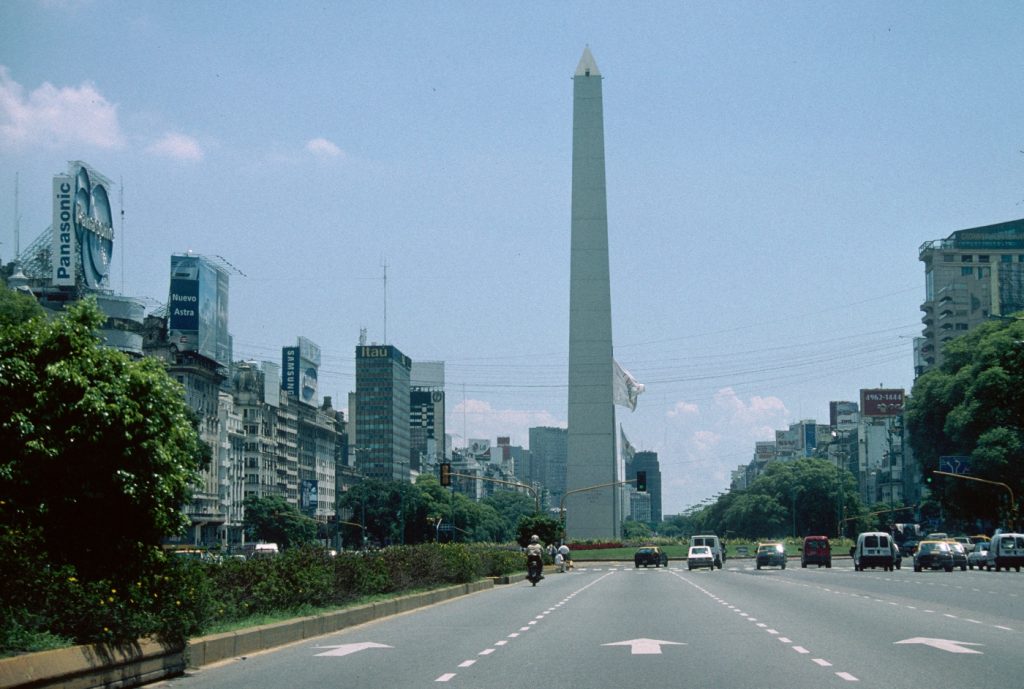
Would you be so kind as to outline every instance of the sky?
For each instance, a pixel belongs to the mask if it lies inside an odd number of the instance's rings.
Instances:
[[[280,361],[280,350],[303,335],[323,348],[320,393],[343,401],[354,388],[354,352],[362,328],[369,342],[391,343],[414,360],[445,361],[449,430],[457,447],[467,439],[506,436],[527,447],[529,427],[567,425],[572,74],[588,45],[602,74],[615,360],[647,386],[635,411],[617,408],[617,421],[635,448],[659,452],[666,515],[728,489],[731,471],[751,460],[755,443],[804,418],[827,424],[829,400],[858,400],[860,388],[913,386],[912,338],[920,334],[924,279],[919,246],[961,229],[1024,218],[1024,45],[1019,34],[1024,8],[1019,2],[554,3],[438,2],[111,2],[103,0],[0,1],[0,261],[14,258],[16,225],[23,249],[50,225],[52,177],[80,159],[111,179],[117,224],[110,285],[155,307],[168,301],[170,254],[188,251],[220,258],[232,266],[229,323],[237,359]]]

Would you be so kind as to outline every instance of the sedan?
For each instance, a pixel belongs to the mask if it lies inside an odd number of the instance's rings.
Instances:
[[[979,570],[984,570],[987,563],[989,545],[989,541],[983,541],[975,544],[974,550],[968,554],[967,567],[973,570],[976,566]]]
[[[967,570],[968,560],[968,554],[964,546],[960,542],[954,541],[949,543],[953,559],[954,567],[959,567],[963,571]]]
[[[786,569],[786,554],[785,549],[782,543],[760,543],[757,548],[756,557],[756,568],[760,570],[762,566],[778,566],[782,569]]]
[[[947,572],[953,572],[953,558],[949,543],[942,541],[922,541],[919,545],[918,551],[914,554],[914,572],[920,572],[924,569],[943,569]]]
[[[634,559],[635,567],[639,568],[642,564],[645,568],[651,565],[658,567],[668,565],[668,559],[667,554],[658,547],[649,546],[640,548],[635,552]]]

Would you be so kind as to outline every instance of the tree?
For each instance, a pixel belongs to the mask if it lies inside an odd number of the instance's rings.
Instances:
[[[905,418],[911,446],[925,476],[939,468],[940,457],[947,455],[969,456],[972,477],[1008,484],[1018,500],[1024,491],[1024,320],[1016,319],[988,322],[948,343],[943,351],[943,364],[917,378],[906,408]],[[936,475],[929,487],[932,499],[941,505],[947,515],[972,524],[979,519],[992,523],[1008,519],[1019,510],[1009,502],[1009,492],[997,486]]]
[[[44,317],[45,311],[31,295],[23,293],[0,286],[0,326],[8,326],[23,323],[35,317]]]
[[[39,533],[39,546],[56,565],[74,565],[80,577],[136,576],[156,554],[163,538],[180,532],[188,523],[181,510],[210,451],[200,440],[179,384],[170,378],[159,361],[147,358],[137,360],[101,345],[96,332],[106,319],[92,299],[71,306],[63,316],[49,321],[37,317],[0,328],[0,495],[0,523],[10,530]]]
[[[652,530],[648,524],[644,522],[633,520],[624,520],[622,527],[622,532],[624,540],[644,540],[649,538],[653,534]]]
[[[500,536],[494,540],[500,542],[513,541],[516,537],[516,526],[520,518],[534,514],[536,510],[536,501],[531,497],[522,493],[508,490],[501,490],[484,499],[482,503],[491,507],[498,513],[502,523]]]
[[[314,541],[317,535],[317,525],[316,521],[302,514],[297,507],[287,502],[282,496],[274,495],[261,497],[252,495],[246,498],[244,502],[245,509],[244,526],[247,534],[255,540],[276,543],[284,549],[305,544]]]
[[[548,544],[561,542],[561,525],[558,520],[540,515],[522,516],[517,525],[517,541],[520,546],[524,547],[529,544],[532,535],[537,535],[542,543]]]

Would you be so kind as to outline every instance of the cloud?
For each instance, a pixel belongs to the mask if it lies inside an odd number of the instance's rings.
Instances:
[[[0,65],[0,147],[11,149],[39,146],[51,149],[73,146],[114,149],[124,146],[124,137],[121,132],[116,105],[109,103],[91,82],[84,82],[78,87],[57,87],[47,82],[26,95],[24,88],[11,78],[7,68]]]
[[[335,144],[329,140],[324,138],[314,138],[307,142],[305,147],[307,151],[318,157],[332,158],[341,157],[344,155],[343,151]]]
[[[204,151],[196,139],[187,135],[170,132],[146,148],[146,152],[153,155],[184,161],[200,161],[204,156]]]
[[[490,403],[482,400],[467,399],[450,409],[446,421],[446,429],[449,434],[462,436],[463,432],[468,438],[495,439],[500,436],[509,436],[513,445],[528,446],[529,440],[529,428],[543,426],[566,428],[565,420],[559,420],[546,410],[494,409]]]
[[[699,414],[700,410],[697,404],[680,401],[665,414],[670,418],[674,418],[686,415],[694,415]]]

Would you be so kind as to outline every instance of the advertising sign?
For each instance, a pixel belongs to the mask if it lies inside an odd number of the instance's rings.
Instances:
[[[78,254],[74,225],[73,196],[74,191],[73,178],[64,174],[53,177],[53,206],[51,255],[52,259],[52,284],[59,286],[75,285],[76,272],[75,270]]]
[[[301,483],[300,508],[303,512],[310,513],[314,513],[318,507],[318,481],[314,479],[304,479]]]
[[[868,417],[883,417],[898,416],[903,413],[905,393],[903,389],[861,389],[860,394],[862,415]]]
[[[198,293],[199,289],[198,282],[193,279],[171,278],[170,303],[168,307],[169,329],[173,331],[188,331],[194,333],[198,331],[199,326]]]
[[[282,382],[281,387],[290,394],[298,396],[299,392],[299,347],[284,347],[282,350]]]

